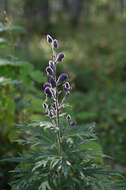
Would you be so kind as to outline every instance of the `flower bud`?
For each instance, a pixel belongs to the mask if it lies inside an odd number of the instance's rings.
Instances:
[[[47,104],[45,103],[43,103],[43,108],[46,109],[47,109]]]
[[[67,91],[66,94],[67,97],[70,96],[70,91]]]
[[[58,41],[55,39],[54,38],[53,44],[54,48],[57,48],[58,46]]]
[[[75,126],[76,124],[75,120],[74,122],[73,120],[71,123],[70,121],[70,126]]]
[[[47,41],[48,43],[52,43],[53,39],[50,35],[47,35]]]
[[[50,117],[53,117],[54,115],[54,114],[53,110],[50,110],[48,114],[49,114]]]
[[[44,89],[47,87],[51,88],[51,84],[47,82],[43,85]]]
[[[49,62],[49,66],[54,70],[55,68],[55,64],[51,59]]]
[[[68,77],[68,75],[64,73],[63,73],[59,76],[58,81],[60,83],[61,83],[65,81]]]
[[[47,66],[49,67],[46,67],[46,71],[48,75],[53,75],[53,71],[51,67]]]
[[[48,109],[52,108],[51,107],[51,104],[48,104]]]
[[[56,62],[61,62],[64,57],[64,54],[63,53],[59,53],[56,59]]]
[[[71,87],[70,86],[69,82],[66,82],[63,86],[64,90],[66,91],[70,90]]]
[[[52,86],[52,88],[55,88],[56,86],[56,82],[54,78],[52,76],[50,79],[50,82]]]
[[[69,115],[68,114],[66,118],[68,122],[69,121],[71,120],[71,116]]]
[[[54,104],[56,103],[52,104],[52,106],[56,111],[56,104]]]
[[[52,98],[53,95],[51,89],[48,87],[46,87],[44,91],[47,97],[48,98]]]

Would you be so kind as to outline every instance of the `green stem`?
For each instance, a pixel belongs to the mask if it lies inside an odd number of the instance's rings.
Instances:
[[[56,122],[58,130],[57,136],[58,140],[59,148],[59,155],[63,154],[62,153],[62,144],[60,132],[60,125],[59,112],[58,98],[58,95],[56,95]],[[57,90],[56,88],[56,92],[57,94]]]
[[[62,144],[60,126],[59,110],[59,106],[58,95],[58,89],[56,84],[56,102],[55,100],[56,106],[56,126],[58,129],[57,136],[58,144],[58,148],[59,156],[61,156],[62,152]],[[54,63],[56,59],[56,54],[52,46],[53,58]],[[56,77],[56,68],[55,71],[55,80],[57,80]]]

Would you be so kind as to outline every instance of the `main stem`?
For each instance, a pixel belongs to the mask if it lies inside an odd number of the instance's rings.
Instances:
[[[59,154],[61,157],[62,149],[62,144],[60,132],[60,124],[59,113],[59,109],[58,96],[58,91],[56,86],[56,123],[58,130],[57,136],[58,140],[59,148]]]
[[[59,108],[58,93],[58,88],[56,83],[56,101],[55,99],[56,107],[56,126],[58,129],[57,135],[58,143],[58,150],[60,157],[62,153],[62,142],[60,132],[61,128],[60,130],[60,123],[59,112]],[[53,48],[52,47],[53,56],[53,60],[55,63],[56,64],[56,54]],[[56,73],[56,65],[55,67],[55,79],[57,82]]]

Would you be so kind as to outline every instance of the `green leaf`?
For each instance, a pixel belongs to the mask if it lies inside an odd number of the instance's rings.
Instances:
[[[0,85],[6,85],[12,83],[14,82],[10,79],[4,77],[0,77]]]
[[[51,190],[51,189],[49,185],[48,181],[43,181],[45,182],[42,182],[38,189],[39,190]]]
[[[45,78],[42,76],[42,72],[35,70],[37,71],[32,71],[30,74],[31,78],[37,82],[42,83],[44,79],[45,82]]]
[[[25,63],[24,62],[13,60],[12,62],[10,59],[10,61],[6,59],[0,59],[0,66],[8,66],[6,65],[13,66],[21,66]]]

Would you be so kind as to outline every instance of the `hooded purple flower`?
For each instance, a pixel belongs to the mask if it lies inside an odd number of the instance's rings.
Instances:
[[[52,106],[56,111],[56,104],[54,104],[56,103],[52,104]]]
[[[53,71],[51,67],[47,66],[49,67],[46,67],[46,71],[48,75],[53,75]]]
[[[52,110],[51,109],[48,113],[49,116],[52,117],[54,116],[54,111]]]
[[[75,120],[74,122],[73,120],[71,123],[70,121],[70,126],[75,126],[76,124]]]
[[[52,86],[52,88],[55,88],[56,86],[56,82],[54,78],[52,76],[50,79],[50,82]]]
[[[54,48],[57,48],[58,46],[58,41],[55,39],[54,38],[53,44]]]
[[[61,62],[64,57],[64,54],[63,53],[59,53],[56,59],[56,62]]]
[[[47,41],[48,43],[52,43],[53,39],[50,35],[47,35]]]
[[[47,97],[48,98],[52,98],[53,95],[51,89],[48,87],[46,87],[44,91]]]
[[[59,76],[58,81],[60,83],[61,83],[65,81],[68,77],[68,75],[64,73],[63,73]]]
[[[43,103],[43,108],[46,109],[47,108],[47,104],[45,103]]]
[[[71,116],[69,115],[68,114],[66,118],[68,122],[69,121],[71,120]]]
[[[43,85],[44,89],[47,87],[51,88],[51,84],[47,82]]]
[[[49,62],[49,66],[54,70],[55,68],[55,64],[51,59]]]
[[[66,94],[67,97],[70,96],[70,91],[67,91]]]
[[[63,85],[64,90],[66,91],[70,90],[71,87],[70,86],[69,82],[65,82]]]

